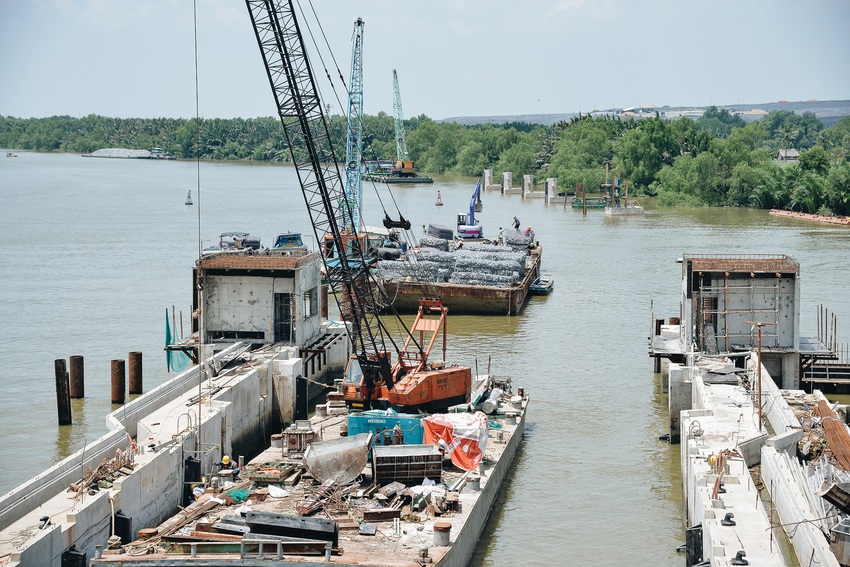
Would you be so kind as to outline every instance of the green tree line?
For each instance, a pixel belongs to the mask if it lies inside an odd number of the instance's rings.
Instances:
[[[515,123],[465,126],[454,123],[438,123],[423,115],[406,120],[408,149],[421,172],[479,177],[484,169],[492,169],[497,176],[507,170],[519,175],[532,173],[538,183],[549,177],[557,178],[559,187],[569,189],[583,182],[590,193],[604,182],[606,165],[618,176],[629,180],[629,194],[657,196],[660,205],[693,205],[780,208],[812,213],[850,215],[850,117],[844,117],[827,130],[812,112],[798,115],[786,110],[777,110],[750,124],[728,110],[710,107],[698,121],[686,117],[670,121],[659,116],[642,120],[582,116],[550,126]],[[101,148],[118,147],[138,149],[162,148],[183,159],[288,161],[289,155],[280,121],[272,117],[245,119],[122,119],[91,115],[80,118],[65,116],[24,119],[0,116],[0,147],[26,150],[89,153]],[[395,158],[393,118],[382,112],[363,116],[364,160]],[[329,125],[337,159],[344,160],[346,118],[332,115]],[[800,151],[799,162],[777,161],[778,152],[790,149]]]

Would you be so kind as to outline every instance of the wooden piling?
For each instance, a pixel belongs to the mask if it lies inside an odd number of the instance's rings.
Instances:
[[[70,396],[69,379],[66,369],[66,361],[63,359],[55,359],[55,377],[59,425],[71,425],[72,421]]]
[[[126,381],[125,376],[125,360],[121,359],[111,360],[111,400],[113,404],[123,404],[125,401],[125,385]]]
[[[74,399],[84,398],[84,357],[80,355],[75,355],[70,357],[70,366],[69,370],[70,378],[70,397]]]
[[[135,351],[129,353],[129,395],[138,395],[143,393],[143,379],[142,356],[142,352]]]

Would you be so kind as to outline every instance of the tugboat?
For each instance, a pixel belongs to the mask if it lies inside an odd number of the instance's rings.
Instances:
[[[193,202],[191,194],[191,190],[189,190],[185,201],[185,205],[189,206],[193,205]]]

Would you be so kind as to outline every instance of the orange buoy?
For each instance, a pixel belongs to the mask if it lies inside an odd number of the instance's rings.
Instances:
[[[435,206],[443,206],[443,204],[441,198],[440,192],[438,189],[438,194],[436,204]]]

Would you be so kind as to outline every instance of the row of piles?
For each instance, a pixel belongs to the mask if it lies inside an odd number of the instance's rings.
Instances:
[[[54,364],[59,425],[68,425],[72,424],[71,399],[85,398],[84,385],[84,360],[82,356],[76,355],[70,357],[70,364],[66,364],[66,359],[56,359]],[[125,403],[126,383],[126,361],[122,359],[111,360],[111,402],[116,405]],[[129,395],[136,395],[143,394],[142,352],[130,352],[129,357]]]

